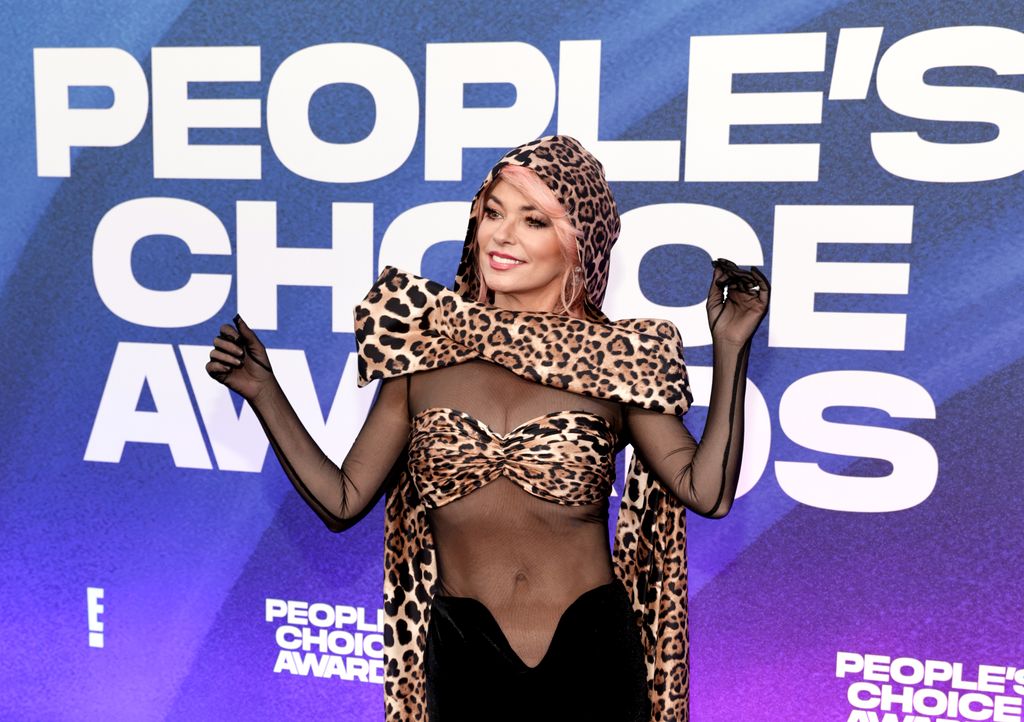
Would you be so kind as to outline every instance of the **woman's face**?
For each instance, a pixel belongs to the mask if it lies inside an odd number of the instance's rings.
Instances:
[[[494,305],[515,310],[549,311],[560,297],[565,263],[554,227],[550,218],[531,205],[529,200],[512,185],[499,178],[486,200],[483,218],[477,230],[477,247],[482,276],[487,286],[495,292]]]

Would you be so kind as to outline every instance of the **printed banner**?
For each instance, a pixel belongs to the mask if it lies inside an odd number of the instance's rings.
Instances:
[[[1017,304],[1024,273],[1024,13],[1019,1],[639,3],[284,3],[96,0],[88,5],[12,5],[4,30],[3,212],[0,266],[4,443],[0,449],[1,598],[8,617],[0,676],[0,719],[383,719],[383,501],[350,531],[332,535],[291,488],[252,410],[205,373],[217,328],[240,312],[266,345],[286,394],[318,443],[340,465],[373,401],[378,384],[357,388],[351,311],[386,264],[452,285],[472,196],[491,165],[510,147],[553,132],[574,135],[603,162],[623,217],[604,310],[610,317],[668,318],[682,330],[695,404],[684,420],[699,438],[709,397],[711,350],[704,305],[715,257],[762,268],[772,280],[772,306],[752,343],[740,497],[724,520],[688,516],[693,720],[902,722],[1021,721],[1024,690],[1021,445],[1024,327]],[[629,448],[617,460],[619,495]]]

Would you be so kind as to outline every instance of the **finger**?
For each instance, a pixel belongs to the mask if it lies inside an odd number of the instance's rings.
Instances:
[[[211,359],[222,362],[232,368],[238,368],[243,364],[243,360],[217,349],[212,349],[209,355]]]
[[[231,369],[219,362],[215,361],[211,361],[206,364],[206,370],[209,376],[222,383],[229,374]]]
[[[759,278],[755,274],[755,278],[758,278],[756,285],[749,290],[755,302],[763,302],[766,307],[770,293],[770,286],[762,273]]]
[[[728,288],[729,292],[743,292],[749,294],[756,294],[758,291],[754,289],[758,285],[753,276],[748,277],[740,276],[730,276],[725,280],[720,282],[720,285]]]
[[[745,293],[750,293],[757,294],[760,287],[754,277],[741,277],[741,275],[733,275],[726,284],[730,291],[741,291]]]
[[[230,339],[222,335],[215,338],[213,341],[215,347],[236,357],[241,358],[244,356],[244,349],[238,344],[236,340]]]
[[[756,266],[752,266],[751,271],[757,276],[758,282],[764,290],[769,291],[770,289],[770,284],[768,278]]]
[[[730,283],[735,271],[736,267],[732,262],[727,259],[720,258],[711,262],[716,271],[716,283],[719,288],[723,288]]]
[[[741,268],[728,259],[721,258],[716,260],[713,264],[725,271],[727,275],[734,276],[749,276],[750,272]]]
[[[260,344],[259,340],[255,334],[242,318],[239,314],[235,314],[234,320],[242,339],[247,345],[252,344]]]
[[[239,333],[233,325],[229,324],[222,324],[219,329],[220,336],[225,337],[232,339],[239,339]]]
[[[737,288],[747,293],[755,294],[759,291],[760,283],[756,276],[746,271],[742,271],[734,277],[734,281]]]

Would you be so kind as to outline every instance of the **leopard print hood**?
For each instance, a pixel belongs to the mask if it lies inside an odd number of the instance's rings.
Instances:
[[[491,169],[473,198],[467,232],[453,290],[467,300],[475,300],[479,291],[479,280],[476,259],[476,220],[478,207],[483,201],[483,194],[504,166],[515,165],[530,168],[545,182],[565,209],[574,227],[583,234],[578,244],[585,282],[584,312],[587,319],[600,322],[608,321],[601,308],[607,287],[611,250],[620,232],[619,214],[601,163],[574,138],[566,135],[552,135],[535,140],[508,151]]]

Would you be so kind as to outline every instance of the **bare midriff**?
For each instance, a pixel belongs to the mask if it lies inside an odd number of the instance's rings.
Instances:
[[[584,506],[566,506],[536,498],[503,477],[452,503],[428,512],[435,539],[439,575],[438,594],[476,599],[490,611],[513,650],[527,666],[534,667],[543,659],[563,612],[584,592],[614,580],[608,533],[607,500]]]
[[[587,504],[559,503],[534,495],[502,475],[452,501],[427,510],[435,545],[439,580],[437,594],[475,599],[484,605],[498,623],[509,644],[524,664],[533,667],[543,659],[563,612],[584,592],[615,580],[609,543],[608,496]],[[617,437],[623,423],[618,403],[580,395],[534,383],[490,362],[475,359],[458,365],[415,374],[410,382],[409,411],[411,418],[431,408],[455,409],[477,420],[502,437],[540,415],[565,410],[582,410],[601,415]],[[466,440],[471,452],[476,444]]]

